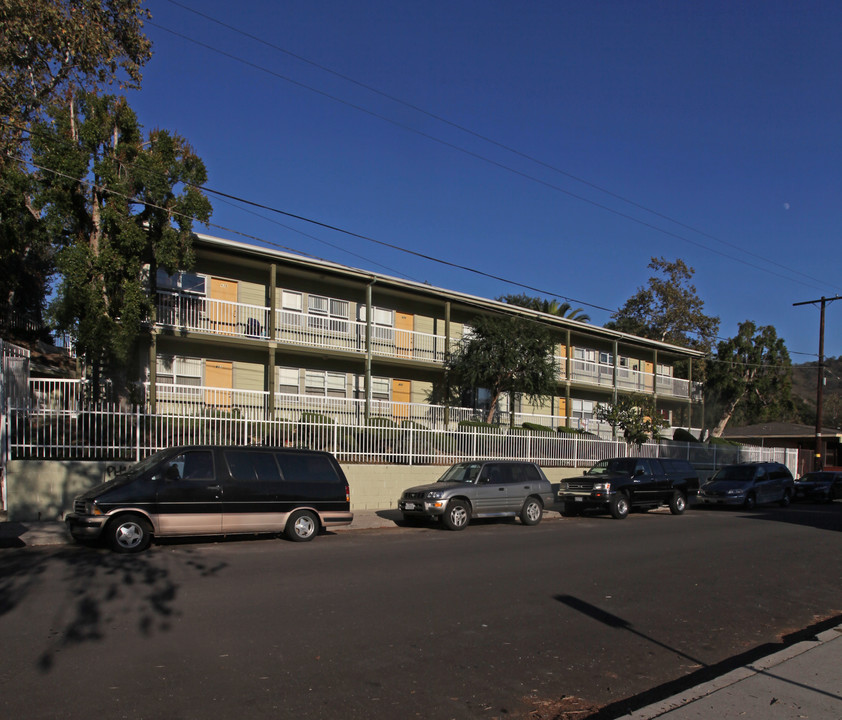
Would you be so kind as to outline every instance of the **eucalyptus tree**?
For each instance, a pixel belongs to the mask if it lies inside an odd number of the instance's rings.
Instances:
[[[84,355],[93,379],[98,382],[101,371],[123,369],[138,336],[147,329],[153,307],[148,284],[159,266],[170,272],[192,265],[193,221],[208,222],[211,204],[198,188],[207,180],[205,166],[184,138],[161,129],[144,134],[136,116],[124,98],[80,93],[68,104],[54,106],[49,120],[37,122],[32,139],[33,163],[38,169],[39,191],[37,198],[47,232],[54,244],[60,280],[52,310],[59,326],[75,335],[77,350]]]

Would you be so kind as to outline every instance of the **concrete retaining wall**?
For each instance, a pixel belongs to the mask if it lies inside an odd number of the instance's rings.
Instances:
[[[110,478],[128,466],[127,462],[103,462],[28,460],[16,460],[8,463],[6,478],[7,484],[8,520],[20,522],[62,519],[67,512],[71,511],[74,498],[79,494]],[[435,481],[446,469],[442,466],[370,465],[342,465],[351,487],[351,510],[375,510],[396,508],[400,493],[408,487]],[[546,468],[545,472],[555,489],[562,478],[581,474],[582,469],[564,468]]]

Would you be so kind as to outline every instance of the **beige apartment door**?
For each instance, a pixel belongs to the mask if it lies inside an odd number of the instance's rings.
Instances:
[[[233,362],[206,360],[205,365],[205,402],[207,406],[228,409],[232,408],[232,392],[230,391],[233,387]]]
[[[398,420],[408,419],[410,414],[411,390],[411,381],[394,379],[392,381],[392,393],[393,409],[392,411],[393,419]]]
[[[237,330],[237,315],[238,285],[236,281],[212,278],[210,284],[210,299],[209,318],[212,332],[229,335],[235,334]]]
[[[414,328],[414,315],[396,312],[395,315],[395,342],[397,355],[400,357],[412,357],[413,341],[412,332]]]

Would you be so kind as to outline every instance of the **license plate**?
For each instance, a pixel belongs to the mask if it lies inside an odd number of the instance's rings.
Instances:
[[[575,497],[574,500],[576,502],[582,502],[583,500],[583,498],[579,497]]]
[[[409,502],[405,503],[404,508],[406,510],[414,510],[416,506],[415,503],[412,503]]]

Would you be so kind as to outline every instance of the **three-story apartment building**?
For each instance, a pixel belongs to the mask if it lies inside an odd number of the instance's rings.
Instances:
[[[195,414],[214,412],[265,419],[299,419],[302,412],[314,412],[354,423],[382,417],[437,427],[474,416],[476,407],[447,408],[431,405],[428,400],[433,384],[442,377],[445,359],[478,315],[493,313],[517,314],[537,318],[549,325],[557,337],[556,355],[559,371],[556,393],[531,406],[520,398],[508,398],[499,409],[505,419],[514,411],[516,421],[597,430],[594,414],[597,405],[629,392],[653,395],[660,413],[674,425],[688,426],[701,420],[701,395],[698,383],[674,376],[675,364],[702,356],[698,352],[490,300],[327,262],[199,234],[195,243],[196,267],[173,277],[160,270],[155,279],[157,310],[151,340],[140,359],[150,405],[159,411]]]

